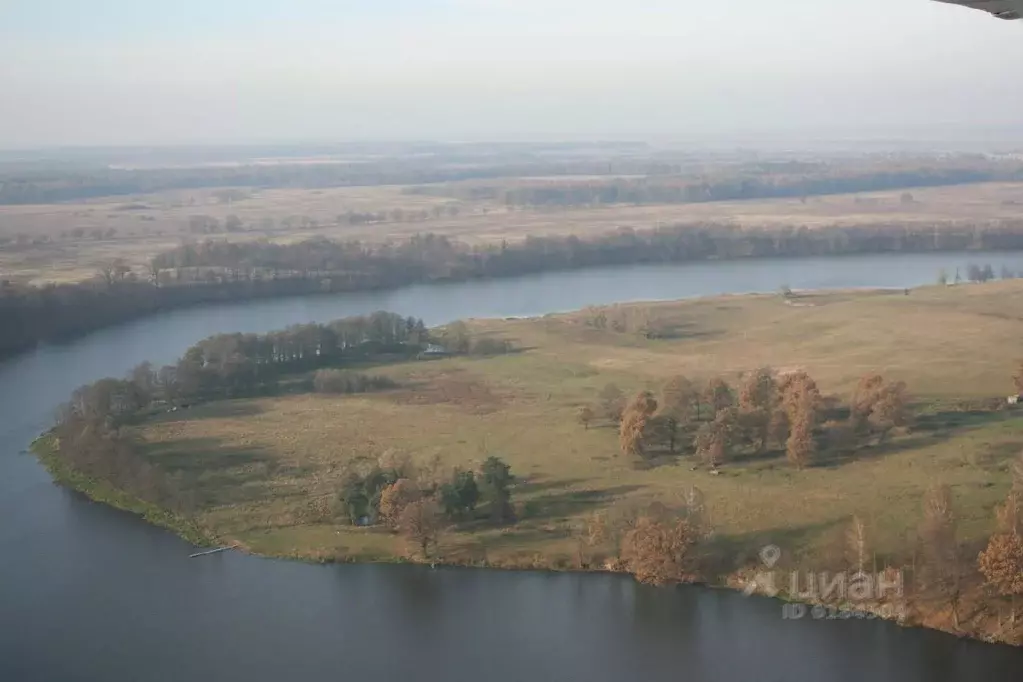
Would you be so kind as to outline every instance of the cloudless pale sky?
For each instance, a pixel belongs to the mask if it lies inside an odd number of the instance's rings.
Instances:
[[[923,0],[373,0],[0,0],[0,147],[411,138],[472,139],[488,138],[700,136],[808,130],[823,133],[910,131],[947,126],[975,131],[1023,124],[1023,22],[1002,22],[979,12]]]

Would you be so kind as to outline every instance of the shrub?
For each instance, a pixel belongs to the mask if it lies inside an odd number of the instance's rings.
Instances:
[[[379,390],[384,390],[397,387],[396,383],[388,377],[362,374],[348,371],[327,369],[316,371],[313,380],[314,391],[321,393],[348,394],[364,393]]]

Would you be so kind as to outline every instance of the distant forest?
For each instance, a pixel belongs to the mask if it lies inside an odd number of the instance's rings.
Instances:
[[[684,224],[643,232],[627,230],[588,239],[574,237],[530,237],[519,243],[471,246],[427,233],[399,243],[373,244],[355,241],[343,242],[318,239],[287,245],[264,242],[231,243],[215,241],[183,245],[153,258],[144,278],[116,261],[87,283],[31,287],[0,280],[0,356],[24,350],[40,342],[64,339],[147,314],[196,304],[276,296],[347,292],[398,287],[418,283],[498,277],[599,266],[653,263],[679,263],[708,260],[903,252],[1023,249],[1023,220],[974,226],[946,225],[911,225],[902,227],[852,226],[826,228],[746,229],[726,224]]]
[[[370,162],[351,162],[182,168],[132,169],[24,169],[0,171],[0,205],[19,204],[44,204],[112,196],[144,194],[170,190],[186,190],[202,188],[317,188],[451,182],[464,180],[512,177],[519,175],[553,175],[606,174],[609,168],[608,162],[587,160],[556,162],[535,162],[457,165],[438,165],[434,162],[416,162],[405,160],[386,160]],[[616,172],[632,174],[662,173],[671,170],[671,166],[643,160],[624,160],[615,163]]]
[[[954,185],[993,181],[1011,181],[1023,179],[1023,169],[1015,166],[980,165],[976,167],[943,167],[900,170],[832,171],[824,167],[797,174],[754,174],[748,170],[715,178],[694,178],[663,176],[635,178],[599,178],[577,181],[566,180],[536,181],[522,180],[504,184],[447,184],[407,188],[408,193],[477,201],[488,200],[512,206],[540,207],[545,206],[571,207],[620,204],[672,204],[774,198],[804,198],[821,195],[892,190]]]
[[[0,165],[0,204],[41,204],[199,188],[316,188],[381,185],[412,185],[406,192],[472,200],[495,200],[512,206],[571,206],[605,204],[685,203],[756,198],[793,197],[1023,179],[1023,168],[1018,161],[1000,161],[979,156],[931,157],[908,159],[836,159],[829,161],[708,161],[701,164],[688,157],[620,156],[622,150],[604,150],[614,156],[595,157],[549,156],[526,152],[481,157],[450,155],[358,159],[302,163],[291,162],[174,168],[122,169],[74,165],[54,166],[38,163]],[[545,177],[557,178],[556,182],[536,180]]]

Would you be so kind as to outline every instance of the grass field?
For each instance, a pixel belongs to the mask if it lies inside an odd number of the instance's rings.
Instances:
[[[506,459],[520,480],[513,495],[522,517],[513,527],[452,530],[441,541],[441,551],[448,560],[516,566],[571,566],[579,547],[577,528],[594,511],[655,501],[674,502],[693,484],[704,491],[713,528],[739,566],[767,542],[779,545],[793,563],[811,562],[833,550],[855,513],[866,522],[872,547],[883,556],[904,556],[918,521],[922,492],[933,483],[950,484],[961,509],[961,536],[969,544],[982,542],[992,530],[992,507],[1003,499],[1009,485],[1008,463],[1023,447],[1023,418],[1014,410],[990,408],[1012,391],[1011,372],[1023,352],[1023,282],[916,289],[908,296],[886,292],[807,294],[796,307],[777,296],[740,296],[636,306],[671,330],[670,339],[654,340],[589,327],[587,312],[516,321],[472,321],[475,332],[511,339],[520,352],[493,358],[454,358],[373,368],[400,381],[401,389],[366,396],[301,395],[214,403],[159,417],[137,429],[149,457],[196,492],[201,523],[261,554],[327,559],[389,559],[407,554],[401,539],[382,529],[351,528],[323,511],[322,505],[335,498],[347,465],[361,458],[374,459],[388,450],[406,451],[423,463],[438,455],[445,466],[470,466],[492,453]],[[688,454],[640,468],[619,453],[616,429],[599,422],[584,430],[574,416],[609,381],[627,390],[658,389],[667,377],[680,372],[698,381],[717,374],[733,382],[743,372],[765,364],[779,370],[805,368],[825,393],[847,399],[859,377],[873,371],[907,382],[916,415],[913,427],[884,444],[839,459],[823,454],[817,467],[795,471],[779,453],[727,465],[715,476]]]
[[[210,235],[212,239],[293,241],[315,236],[385,240],[430,231],[471,243],[513,241],[532,235],[594,235],[626,227],[644,229],[684,221],[725,221],[752,227],[784,225],[819,227],[841,224],[880,224],[893,226],[950,221],[978,222],[1023,217],[1023,183],[990,183],[911,190],[916,203],[902,204],[902,191],[811,197],[805,204],[795,199],[737,201],[681,205],[621,206],[596,208],[512,210],[485,202],[453,202],[448,199],[406,194],[400,186],[242,191],[240,200],[225,201],[221,190],[193,190],[50,205],[0,206],[0,238],[24,235],[25,243],[0,246],[0,277],[31,281],[78,281],[95,275],[99,266],[119,257],[138,269],[154,254],[177,245],[183,239],[208,237],[188,233],[189,216],[206,215],[222,220],[236,214],[246,226],[246,232]],[[337,216],[346,212],[418,211],[458,203],[461,214],[420,221],[389,222],[354,226],[337,224]],[[315,228],[281,228],[280,221],[305,216],[318,222]],[[45,235],[54,241],[32,245],[31,239]],[[86,231],[83,238],[68,237],[76,228]],[[277,226],[269,230],[260,223],[271,218]],[[105,235],[95,239],[88,235],[100,229]]]

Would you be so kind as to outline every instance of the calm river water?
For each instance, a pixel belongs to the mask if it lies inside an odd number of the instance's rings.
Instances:
[[[933,282],[940,267],[964,269],[969,262],[1023,269],[1023,254],[929,254],[628,267],[547,274],[507,280],[412,287],[389,292],[248,302],[176,311],[107,329],[66,345],[43,347],[0,364],[0,681],[314,680],[555,681],[683,680],[697,682],[980,681],[1023,680],[1023,650],[963,641],[939,633],[904,629],[878,621],[783,620],[780,603],[706,588],[653,589],[616,575],[568,575],[392,566],[316,566],[224,553],[189,561],[190,546],[172,535],[55,486],[25,448],[49,424],[53,410],[77,386],[101,377],[121,374],[143,360],[168,363],[201,337],[226,331],[264,331],[299,322],[320,321],[385,309],[437,324],[459,318],[536,315],[604,303],[776,290],[783,284],[794,288],[907,287]]]

